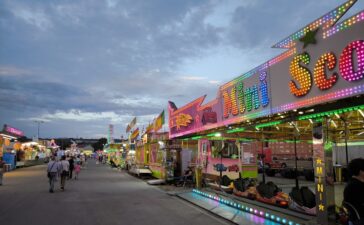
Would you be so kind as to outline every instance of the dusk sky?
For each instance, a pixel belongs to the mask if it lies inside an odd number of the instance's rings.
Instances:
[[[126,125],[136,116],[140,130],[144,127],[164,109],[167,117],[167,103],[170,99],[179,107],[205,94],[208,101],[216,97],[218,87],[280,53],[282,49],[272,49],[271,46],[346,1],[343,0],[273,0],[146,0],[142,1],[136,0],[2,0],[0,4],[0,125],[7,124],[24,131],[27,137],[37,136],[37,124],[33,121],[40,120],[44,121],[40,128],[40,137],[71,137],[98,138],[107,136],[108,124],[114,124],[114,138],[120,138],[125,132]],[[364,9],[364,0],[359,0],[344,17],[344,19]]]

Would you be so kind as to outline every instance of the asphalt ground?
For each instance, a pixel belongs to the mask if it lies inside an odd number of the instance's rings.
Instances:
[[[165,225],[177,224],[202,225],[227,224],[231,223],[165,192],[157,187],[149,185],[144,181],[134,177],[123,171],[113,170],[107,165],[96,165],[94,161],[89,161],[87,168],[81,171],[79,180],[67,180],[65,191],[61,191],[58,180],[54,193],[48,193],[49,188],[45,165],[19,169],[5,174],[3,186],[0,186],[0,224],[13,225],[84,225],[126,224],[130,225],[137,224]]]

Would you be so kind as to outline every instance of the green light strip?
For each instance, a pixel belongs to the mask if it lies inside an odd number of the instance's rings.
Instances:
[[[362,109],[364,109],[364,105],[359,105],[361,106],[357,106],[345,108],[330,111],[318,113],[309,115],[301,116],[297,119],[301,120],[305,120],[309,119],[320,118],[324,116],[330,116],[335,114],[335,113],[339,114],[343,113],[357,110]]]
[[[281,124],[282,121],[272,121],[274,122],[270,122],[261,124],[255,126],[255,128],[259,129],[260,128],[272,126],[276,125]]]
[[[204,136],[195,136],[190,139],[192,140],[197,140],[202,138]]]
[[[205,135],[208,137],[213,137],[217,134],[219,134],[219,132],[214,132],[216,133],[212,133]]]
[[[236,129],[229,130],[225,133],[230,133],[228,134],[233,133],[241,132],[245,131],[245,128],[234,128]]]
[[[364,142],[348,142],[347,145],[350,146],[363,146],[364,144]],[[338,143],[335,145],[341,147],[345,146],[345,143]]]

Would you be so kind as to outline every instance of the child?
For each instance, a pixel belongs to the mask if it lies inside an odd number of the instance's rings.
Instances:
[[[77,163],[76,164],[74,168],[75,174],[75,179],[78,179],[78,176],[81,169],[81,166],[79,162]]]

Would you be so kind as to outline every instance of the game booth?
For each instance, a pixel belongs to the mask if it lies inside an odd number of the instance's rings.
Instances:
[[[263,63],[255,68],[220,86],[216,98],[209,102],[204,102],[205,95],[179,108],[173,102],[169,102],[169,138],[183,140],[182,148],[187,145],[193,146],[195,156],[193,162],[202,173],[193,192],[196,196],[204,197],[279,224],[306,224],[310,223],[325,224],[340,222],[340,214],[343,209],[343,190],[348,179],[347,166],[351,159],[364,157],[363,143],[364,139],[364,11],[344,20],[338,21],[356,1],[350,0],[274,45],[273,47],[286,49],[283,53]]]
[[[0,131],[0,156],[5,162],[5,171],[10,171],[14,169],[16,169],[18,160],[17,157],[17,153],[20,149],[21,145],[21,143],[16,140],[24,135],[23,131],[20,130],[9,125],[5,124],[2,131]]]

